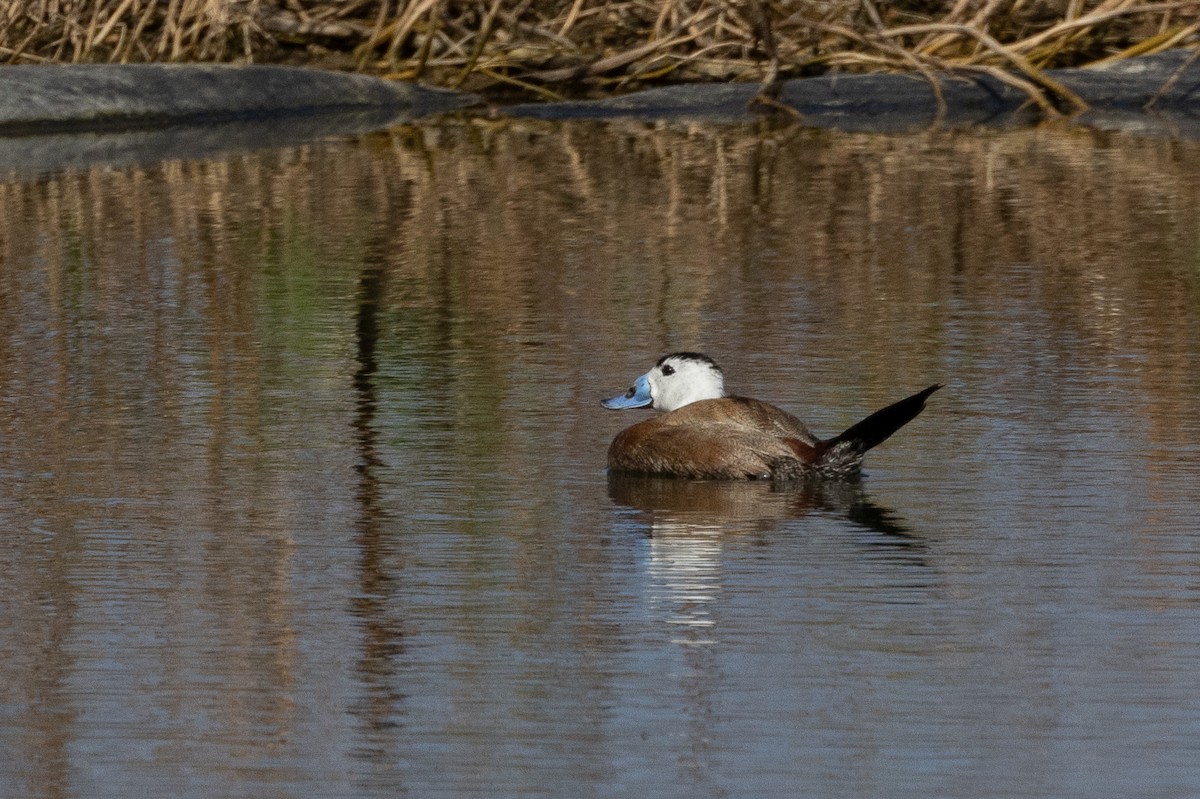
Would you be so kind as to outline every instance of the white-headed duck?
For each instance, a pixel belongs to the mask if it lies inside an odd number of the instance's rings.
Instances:
[[[652,408],[666,413],[627,428],[616,436],[608,450],[608,466],[611,471],[666,475],[703,479],[765,479],[792,480],[813,476],[856,477],[865,453],[885,440],[924,410],[926,399],[942,385],[937,383],[873,414],[833,438],[819,441],[798,418],[766,402],[725,394],[723,372],[714,360],[700,352],[677,352],[664,356],[625,393],[601,402],[606,409]]]

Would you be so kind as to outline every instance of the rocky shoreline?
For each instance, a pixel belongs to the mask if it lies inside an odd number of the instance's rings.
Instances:
[[[360,133],[486,105],[473,94],[297,66],[147,65],[0,67],[0,170],[27,172],[142,153],[142,157],[204,155],[230,147],[283,145],[341,133]],[[855,131],[900,132],[937,128],[1006,127],[1031,125],[1057,114],[1033,103],[1027,93],[990,75],[871,74],[815,77],[785,81],[765,100],[757,84],[683,84],[600,100],[492,106],[485,111],[491,116],[548,120],[700,121],[715,124],[741,123],[769,117],[804,126]],[[1075,124],[1184,138],[1200,138],[1200,61],[1196,51],[1183,49],[1119,62],[1108,68],[1048,70],[1046,76],[1087,104],[1087,110],[1066,116]]]
[[[600,119],[624,117],[653,121],[675,119],[740,122],[771,113],[810,127],[858,131],[903,132],[932,128],[1007,127],[1036,124],[1052,115],[1032,102],[1028,94],[989,75],[866,74],[806,78],[781,82],[777,95],[765,104],[759,100],[759,87],[751,84],[681,85],[596,101],[520,105],[504,109],[508,115],[549,119]],[[1200,60],[1194,51],[1178,50],[1152,56],[1125,60],[1103,69],[1066,69],[1046,71],[1046,75],[1087,104],[1087,110],[1072,115],[1065,109],[1062,115],[1081,125],[1159,132],[1190,138],[1200,137]]]

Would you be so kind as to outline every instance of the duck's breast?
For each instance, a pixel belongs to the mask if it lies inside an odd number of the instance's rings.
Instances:
[[[806,463],[815,459],[817,442],[799,420],[770,404],[746,398],[730,397],[693,403],[666,414],[634,425],[618,434],[608,451],[608,467],[616,471],[664,474],[695,478],[742,479],[769,476],[781,462]]]

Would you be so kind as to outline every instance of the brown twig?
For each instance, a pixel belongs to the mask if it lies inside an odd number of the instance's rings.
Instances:
[[[975,39],[982,45],[1013,65],[1019,72],[1027,76],[1035,84],[1050,92],[1055,97],[1073,107],[1074,112],[1086,110],[1088,106],[1081,98],[1065,86],[1046,75],[1025,57],[1004,45],[985,32],[966,25],[927,24],[923,25],[904,26],[883,31],[881,35],[889,37],[898,37],[929,32],[935,30],[950,30]]]
[[[457,78],[452,84],[453,89],[461,87],[473,69],[484,49],[493,31],[496,17],[500,9],[502,0],[493,0],[482,25],[481,30],[476,38],[476,42],[468,61]]]
[[[548,83],[561,82],[572,82],[614,70],[634,62],[658,50],[666,50],[673,46],[693,40],[697,34],[680,35],[678,29],[665,40],[653,40],[616,55],[600,59],[586,65],[561,69],[537,71],[528,75],[529,78]],[[695,20],[691,19],[687,24],[694,24]]]

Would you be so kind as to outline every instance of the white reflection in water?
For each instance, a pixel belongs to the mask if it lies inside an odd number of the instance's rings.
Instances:
[[[723,531],[720,526],[670,520],[652,522],[647,570],[650,581],[650,607],[668,624],[675,626],[671,639],[672,643],[691,645],[709,645],[717,642],[713,610],[720,593],[721,538]]]

